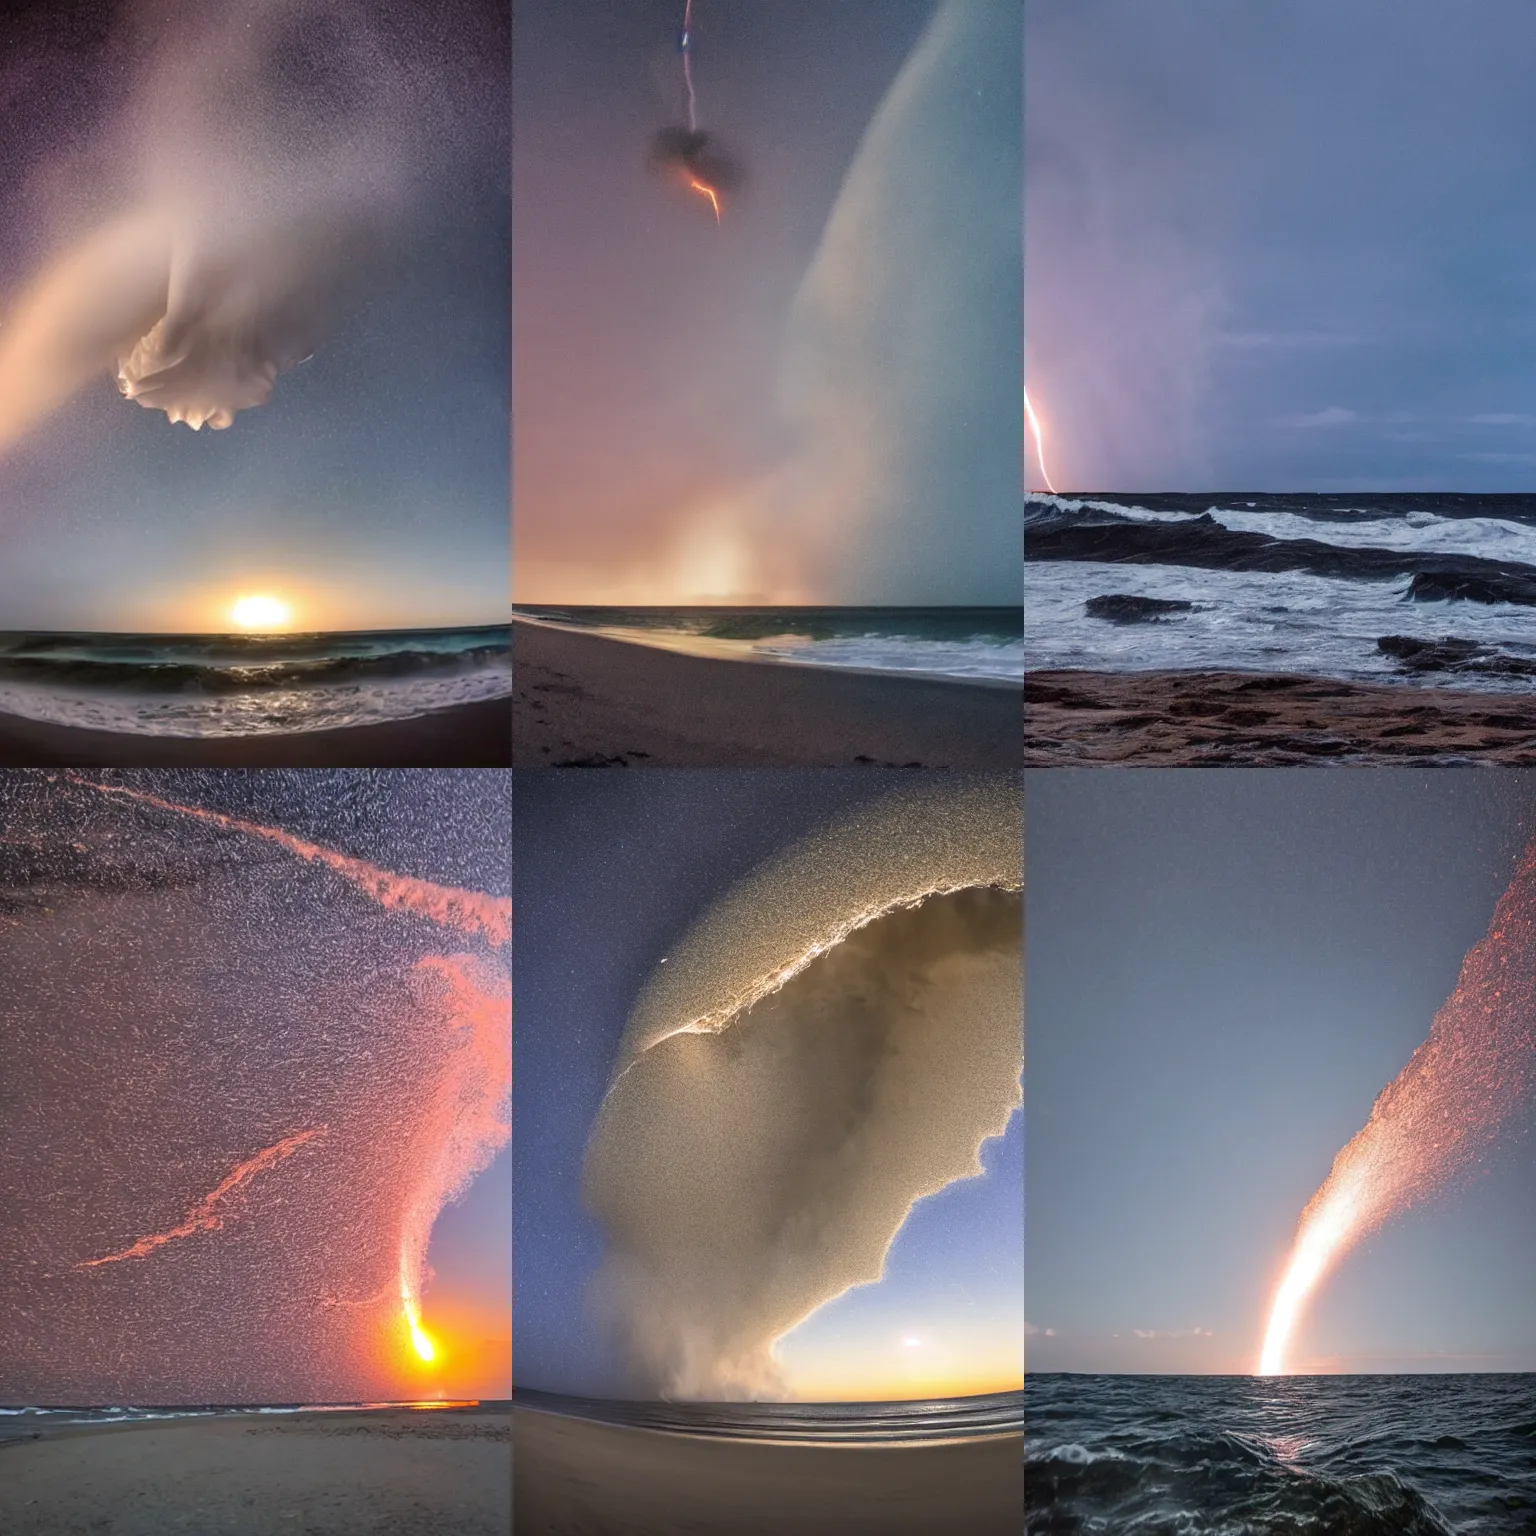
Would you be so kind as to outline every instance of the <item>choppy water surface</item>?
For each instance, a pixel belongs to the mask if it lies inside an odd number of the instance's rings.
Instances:
[[[196,738],[324,730],[413,718],[456,705],[511,695],[509,629],[503,625],[453,629],[281,635],[144,636],[120,634],[0,633],[0,712],[61,725],[125,733]]]
[[[1026,1387],[1026,1530],[1039,1536],[1102,1532],[1122,1536],[1504,1536],[1536,1533],[1536,1375],[1343,1376],[1270,1378],[1031,1375]]]
[[[1204,670],[1274,673],[1524,694],[1536,687],[1536,498],[1526,496],[1274,494],[1242,497],[1177,495],[1068,497],[1032,495],[1025,516],[1026,653],[1030,670],[1065,668],[1103,671]]]

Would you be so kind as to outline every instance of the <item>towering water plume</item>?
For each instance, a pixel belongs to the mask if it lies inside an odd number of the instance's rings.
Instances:
[[[772,1346],[812,1312],[853,1286],[880,1279],[888,1250],[916,1200],[981,1171],[980,1145],[1003,1131],[1022,1098],[1021,819],[1017,782],[1005,776],[906,790],[805,838],[718,900],[658,968],[636,1004],[587,1153],[585,1195],[608,1240],[593,1299],[621,1335],[636,1388],[668,1396],[724,1398],[785,1395]]]
[[[1497,906],[1487,935],[1466,955],[1455,991],[1435,1016],[1428,1038],[1374,1104],[1365,1127],[1336,1155],[1330,1174],[1303,1211],[1287,1265],[1271,1305],[1258,1368],[1261,1375],[1284,1374],[1292,1335],[1315,1289],[1357,1242],[1398,1214],[1445,1187],[1483,1153],[1536,1085],[1536,848],[1530,848]]]
[[[844,601],[1018,603],[1022,429],[1018,404],[1022,369],[1021,8],[1014,0],[946,0],[884,99],[852,163],[792,311],[780,387],[785,414],[800,438],[797,456],[773,495],[775,543],[790,523],[798,546],[808,550],[806,586],[845,593]]]
[[[437,1351],[421,1315],[430,1234],[443,1207],[459,1197],[510,1140],[511,1056],[511,983],[502,954],[511,933],[511,900],[400,875],[269,826],[138,790],[70,775],[79,784],[99,792],[278,844],[296,857],[329,868],[386,909],[408,912],[489,941],[494,953],[432,955],[418,962],[414,979],[422,1016],[433,1033],[431,1056],[437,1069],[408,1157],[415,1172],[401,1217],[397,1273],[401,1316],[415,1352],[423,1362],[433,1362]],[[323,1128],[292,1136],[241,1165],[174,1230],[141,1240],[131,1248],[94,1263],[141,1256],[173,1239],[222,1225],[217,1206],[228,1194],[320,1133]]]

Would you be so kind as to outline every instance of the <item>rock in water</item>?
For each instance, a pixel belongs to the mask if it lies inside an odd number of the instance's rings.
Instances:
[[[1089,598],[1085,604],[1085,615],[1118,624],[1153,622],[1173,614],[1192,612],[1195,606],[1191,601],[1154,598],[1127,594],[1111,594]]]

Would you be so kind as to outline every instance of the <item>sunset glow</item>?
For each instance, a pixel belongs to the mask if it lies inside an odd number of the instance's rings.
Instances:
[[[408,1308],[406,1314],[406,1320],[414,1349],[421,1360],[428,1365],[436,1361],[437,1350],[434,1342],[412,1310]]]
[[[238,597],[230,609],[230,619],[238,629],[249,631],[267,632],[289,628],[292,620],[292,609],[286,601],[269,594],[250,594]]]

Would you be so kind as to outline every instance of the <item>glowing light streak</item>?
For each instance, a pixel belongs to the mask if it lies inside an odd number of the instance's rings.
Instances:
[[[1487,934],[1465,957],[1455,991],[1434,1017],[1430,1032],[1399,1075],[1378,1095],[1365,1126],[1338,1152],[1329,1175],[1302,1213],[1289,1257],[1272,1301],[1257,1369],[1260,1375],[1285,1374],[1292,1337],[1315,1290],[1356,1243],[1466,1170],[1536,1087],[1536,854],[1532,846],[1496,908]]]
[[[450,887],[386,871],[364,861],[309,842],[284,831],[200,807],[186,805],[126,786],[103,784],[72,773],[72,780],[106,795],[117,796],[277,843],[305,861],[320,863],[352,883],[385,908],[410,911],[447,927],[482,935],[499,948],[510,940],[512,900],[474,891]]]
[[[141,1238],[124,1250],[78,1264],[76,1268],[90,1268],[144,1257],[169,1243],[201,1232],[221,1229],[228,1217],[218,1209],[222,1203],[256,1177],[292,1155],[303,1145],[325,1134],[326,1128],[321,1126],[287,1137],[236,1166],[216,1188],[193,1207],[181,1224],[166,1231]]]
[[[721,222],[721,210],[718,196],[715,190],[706,183],[696,178],[690,177],[687,182],[690,189],[699,193],[708,199],[712,207],[717,224]]]
[[[1031,433],[1035,442],[1036,459],[1047,490],[1052,494],[1057,493],[1046,466],[1043,444],[1043,436],[1039,420],[1033,407],[1026,388],[1023,395],[1024,407]]]
[[[683,58],[684,76],[688,100],[688,118],[690,131],[697,132],[697,117],[695,92],[691,68],[692,28],[692,0],[685,0],[685,14],[680,46]]]

